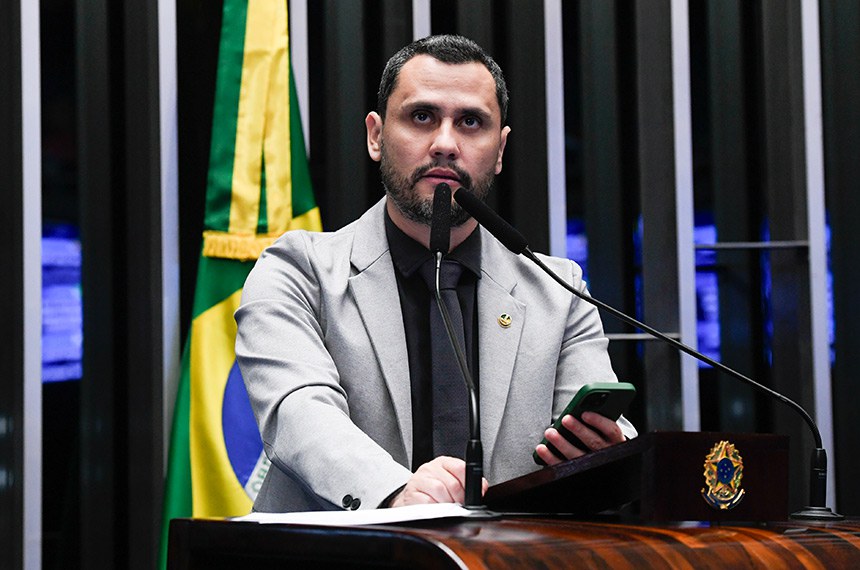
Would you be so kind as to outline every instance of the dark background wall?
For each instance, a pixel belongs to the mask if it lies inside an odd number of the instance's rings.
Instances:
[[[0,308],[13,332],[0,350],[0,373],[6,380],[0,383],[0,468],[5,480],[0,484],[0,566],[12,568],[24,564],[24,506],[22,485],[13,483],[24,479],[24,435],[22,429],[15,429],[14,424],[23,419],[24,403],[23,389],[24,373],[24,312],[23,304],[24,294],[23,269],[8,272],[7,278],[0,281]],[[0,145],[4,150],[0,155],[0,168],[5,173],[4,198],[7,202],[0,215],[0,240],[3,256],[9,268],[23,268],[23,164],[21,98],[21,11],[18,3],[10,2],[0,5],[0,68],[7,79],[0,83],[0,100],[5,101],[0,107]]]
[[[55,141],[55,129],[71,139],[72,152],[59,170],[43,168],[45,218],[64,218],[79,224],[83,243],[84,377],[77,385],[44,386],[44,558],[46,567],[153,567],[157,550],[163,465],[163,393],[160,183],[158,127],[158,27],[155,3],[42,0],[43,139]],[[710,267],[719,282],[720,341],[725,362],[813,407],[809,342],[808,254],[803,157],[809,143],[804,137],[799,1],[689,0],[694,193],[696,214],[712,218],[720,242],[752,242],[752,247],[714,251]],[[564,0],[563,15],[566,215],[583,223],[588,237],[589,283],[594,294],[673,333],[678,325],[674,231],[671,49],[668,0]],[[308,2],[310,159],[314,189],[326,230],[351,222],[382,195],[376,164],[366,157],[363,118],[374,106],[379,75],[388,56],[412,38],[411,3],[397,0],[324,0]],[[834,331],[832,371],[838,511],[860,514],[860,497],[852,488],[860,473],[859,436],[852,423],[859,397],[851,359],[860,351],[853,291],[860,248],[854,229],[860,221],[857,186],[860,79],[860,0],[820,2],[826,193],[830,234]],[[431,31],[462,33],[484,45],[504,67],[511,90],[511,141],[491,205],[523,231],[537,251],[548,249],[548,217],[543,2],[539,0],[434,0],[431,4]],[[177,0],[180,292],[182,339],[187,334],[200,247],[221,3],[204,0]],[[21,327],[21,223],[20,69],[18,2],[0,7],[0,52],[2,165],[11,198],[3,212],[1,249],[10,271],[1,288],[11,327]],[[766,400],[703,368],[700,383],[702,429],[771,431],[793,435],[792,509],[805,503],[807,436],[800,422]],[[677,356],[651,343],[618,338],[610,347],[618,376],[637,383],[641,395],[630,414],[640,429],[679,429],[680,381]],[[14,333],[4,345],[0,412],[17,426],[23,417],[21,343]],[[0,563],[20,561],[20,488],[0,486],[0,530]],[[20,474],[21,434],[0,432],[0,458],[12,473]],[[606,319],[607,332],[623,335],[634,331]],[[52,94],[64,96],[64,108],[44,107]],[[772,238],[794,244],[778,251],[763,244]],[[45,164],[57,166],[55,148],[44,148]]]

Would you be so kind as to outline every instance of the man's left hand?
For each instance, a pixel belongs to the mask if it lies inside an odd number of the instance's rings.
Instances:
[[[565,456],[561,459],[551,452],[545,444],[539,444],[536,448],[537,453],[547,465],[555,465],[567,460],[582,456],[591,451],[596,451],[625,441],[625,437],[617,423],[595,412],[583,412],[581,422],[570,415],[562,417],[562,424],[568,431],[579,439],[587,449],[582,449],[572,444],[555,428],[548,428],[545,433],[546,440]]]

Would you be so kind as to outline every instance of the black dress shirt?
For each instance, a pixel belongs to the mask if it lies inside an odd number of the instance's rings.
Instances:
[[[412,470],[433,459],[432,426],[432,376],[429,311],[431,302],[435,303],[433,295],[418,271],[422,264],[433,257],[429,250],[408,236],[394,224],[385,210],[385,227],[395,272],[404,323],[410,374],[413,429],[413,443]],[[478,384],[477,331],[477,281],[481,276],[480,255],[481,248],[480,233],[477,228],[457,247],[445,257],[460,262],[465,268],[456,289],[463,316],[467,360],[476,388]]]

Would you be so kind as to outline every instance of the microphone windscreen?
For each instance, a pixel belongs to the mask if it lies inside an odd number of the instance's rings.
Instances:
[[[430,244],[430,249],[434,254],[440,251],[443,255],[448,253],[450,245],[451,217],[451,190],[449,185],[445,183],[440,183],[435,187],[431,221]]]
[[[521,254],[528,248],[528,244],[524,236],[495,212],[481,200],[462,188],[453,195],[458,204],[504,245],[515,254]]]

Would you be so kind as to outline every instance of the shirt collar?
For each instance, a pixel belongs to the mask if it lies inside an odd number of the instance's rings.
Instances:
[[[410,277],[423,263],[432,258],[431,252],[421,244],[411,238],[400,229],[391,219],[386,208],[385,213],[385,229],[393,262],[398,271],[405,277]],[[477,228],[456,248],[445,257],[457,261],[479,278],[481,274],[481,241],[480,232]]]

